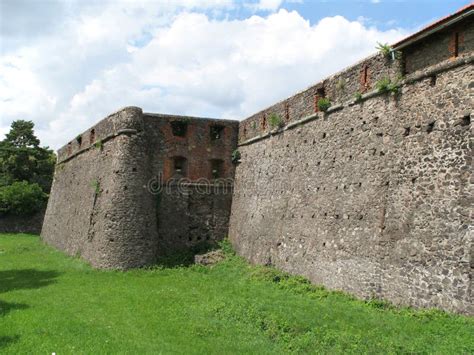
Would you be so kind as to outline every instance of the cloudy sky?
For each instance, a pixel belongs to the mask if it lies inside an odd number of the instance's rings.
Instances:
[[[56,149],[105,116],[123,106],[140,106],[147,112],[155,112],[241,119],[373,53],[377,41],[392,43],[432,21],[452,12],[471,1],[417,0],[396,1],[382,0],[352,1],[332,0],[129,0],[0,0],[0,140],[14,119],[33,120],[42,143]]]

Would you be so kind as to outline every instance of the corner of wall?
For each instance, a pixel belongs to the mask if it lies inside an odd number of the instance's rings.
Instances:
[[[156,246],[156,213],[153,195],[148,191],[147,185],[150,178],[150,171],[145,147],[147,143],[143,131],[143,122],[142,109],[135,107],[126,107],[102,120],[94,128],[98,145],[93,142],[78,145],[75,151],[63,154],[57,166],[41,236],[44,241],[55,246],[71,255],[80,255],[94,266],[108,268],[125,268],[142,266],[153,262]]]

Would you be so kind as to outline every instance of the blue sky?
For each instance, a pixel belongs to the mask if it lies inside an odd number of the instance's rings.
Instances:
[[[289,10],[296,10],[312,23],[315,23],[324,17],[340,15],[350,20],[356,20],[359,18],[367,18],[370,23],[383,30],[395,27],[410,28],[416,28],[434,21],[449,14],[470,3],[470,1],[450,0],[434,0],[392,1],[388,0],[372,1],[329,0],[325,1],[318,1],[314,0],[300,3],[284,3],[283,7]]]
[[[124,106],[141,106],[145,111],[224,118],[242,119],[274,103],[375,52],[376,42],[393,43],[433,21],[445,16],[470,3],[466,1],[405,1],[369,0],[365,1],[257,0],[138,0],[134,1],[92,0],[0,0],[0,140],[14,119],[33,120],[42,143],[58,148],[108,114]]]

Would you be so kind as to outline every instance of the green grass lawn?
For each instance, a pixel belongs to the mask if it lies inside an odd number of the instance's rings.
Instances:
[[[193,266],[189,267],[144,269],[124,272],[94,270],[82,261],[72,258],[42,244],[38,237],[25,235],[0,235],[0,353],[68,354],[141,353],[227,354],[236,353],[270,354],[295,352],[302,353],[409,353],[474,354],[474,319],[446,314],[438,311],[415,311],[408,309],[396,309],[382,302],[362,302],[340,293],[332,292],[308,284],[304,279],[288,276],[269,268],[250,266],[240,258],[231,255],[224,261],[212,267]]]

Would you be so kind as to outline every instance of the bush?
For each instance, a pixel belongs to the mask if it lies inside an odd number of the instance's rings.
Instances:
[[[390,78],[389,77],[385,77],[381,79],[376,83],[376,87],[378,91],[378,92],[383,93],[390,92],[395,94],[399,93],[400,87],[400,86],[399,80],[392,82]]]
[[[269,122],[271,127],[274,128],[281,128],[284,126],[284,122],[282,118],[278,115],[274,113],[272,113],[269,118]]]
[[[318,109],[323,112],[325,112],[330,108],[331,104],[330,100],[327,98],[320,98],[317,102]]]
[[[30,184],[25,181],[20,182],[15,182],[11,185],[0,187],[0,214],[27,215],[31,215],[45,207],[47,199],[47,194],[43,192],[40,186],[36,183]]]

